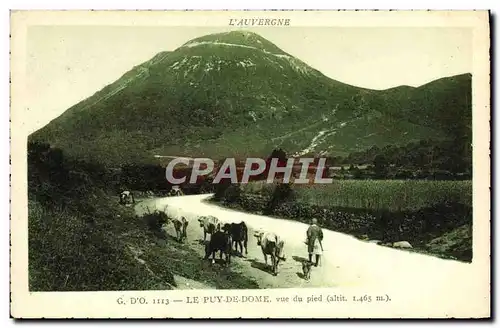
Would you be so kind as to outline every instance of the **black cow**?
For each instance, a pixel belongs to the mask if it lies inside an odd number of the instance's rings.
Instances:
[[[217,231],[212,234],[210,241],[206,244],[205,249],[205,259],[209,259],[210,255],[212,255],[212,263],[215,263],[215,255],[218,250],[220,253],[220,258],[222,261],[222,254],[225,253],[225,259],[226,265],[230,265],[232,242],[230,234],[225,233],[222,231]]]
[[[236,252],[238,252],[238,244],[240,249],[240,254],[243,255],[243,246],[245,249],[245,254],[248,254],[247,246],[248,240],[248,229],[244,221],[237,223],[226,223],[223,227],[224,231],[231,236]]]

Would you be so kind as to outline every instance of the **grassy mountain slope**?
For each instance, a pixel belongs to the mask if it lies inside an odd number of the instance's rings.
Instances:
[[[374,145],[402,144],[423,139],[456,138],[462,132],[470,136],[470,112],[470,74],[442,79],[418,88],[401,87],[383,91],[362,89],[333,80],[285,52],[267,40],[254,33],[242,32],[230,32],[210,35],[191,40],[174,51],[160,53],[150,60],[133,68],[119,79],[94,95],[70,108],[59,117],[32,135],[30,139],[48,142],[63,149],[70,155],[95,159],[111,165],[117,165],[129,162],[154,162],[154,155],[225,156],[266,156],[274,148],[279,146],[292,153],[342,155],[368,148]]]

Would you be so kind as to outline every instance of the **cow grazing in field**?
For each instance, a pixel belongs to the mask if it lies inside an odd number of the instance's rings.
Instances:
[[[263,253],[266,266],[267,264],[267,255],[271,255],[272,267],[272,271],[273,275],[277,275],[279,262],[281,260],[285,261],[286,259],[284,253],[284,241],[276,234],[272,232],[265,232],[257,231],[254,235],[257,239],[257,245],[260,245]]]
[[[219,219],[213,216],[203,216],[199,218],[198,217],[199,224],[200,222],[200,227],[202,227],[204,232],[204,243],[206,240],[206,235],[209,234],[213,235],[216,231],[220,230],[220,224]]]
[[[248,242],[248,229],[244,221],[237,223],[226,223],[222,229],[227,233],[231,235],[232,241],[234,245],[236,252],[238,252],[238,244],[240,249],[240,254],[243,255],[243,246],[245,249],[245,254],[248,254],[247,246]]]
[[[122,192],[121,191],[120,198],[120,204],[127,204],[128,200],[129,201],[133,204],[135,203],[135,200],[133,195],[130,191],[126,190]]]
[[[210,241],[205,246],[205,259],[209,259],[210,255],[212,255],[212,264],[215,263],[215,256],[217,251],[221,252],[220,253],[220,259],[222,259],[222,254],[225,254],[225,264],[228,265],[230,264],[231,255],[232,247],[232,242],[230,234],[228,234],[222,231],[217,231],[212,234]]]
[[[176,218],[176,219],[173,220],[174,227],[176,232],[177,239],[180,243],[181,242],[186,238],[187,238],[187,230],[188,222],[185,217],[182,217],[180,220]]]

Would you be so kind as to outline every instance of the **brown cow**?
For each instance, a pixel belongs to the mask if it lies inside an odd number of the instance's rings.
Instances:
[[[267,264],[267,255],[271,255],[272,265],[272,271],[273,275],[277,275],[279,262],[281,260],[285,261],[286,259],[284,253],[284,242],[277,234],[270,232],[263,232],[257,231],[254,235],[257,239],[257,244],[261,246],[262,251],[265,261],[266,266]]]

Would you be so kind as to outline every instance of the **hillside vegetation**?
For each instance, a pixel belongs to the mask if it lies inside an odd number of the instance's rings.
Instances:
[[[60,150],[45,144],[30,144],[28,160],[29,170],[28,206],[29,286],[30,291],[96,291],[119,290],[160,290],[177,288],[176,275],[198,281],[214,288],[259,288],[255,282],[231,271],[212,266],[187,245],[178,243],[161,229],[162,223],[168,223],[169,218],[158,212],[136,217],[133,209],[118,204],[118,199],[113,189],[114,177],[107,174],[107,170],[97,165],[91,165],[65,157]]]

